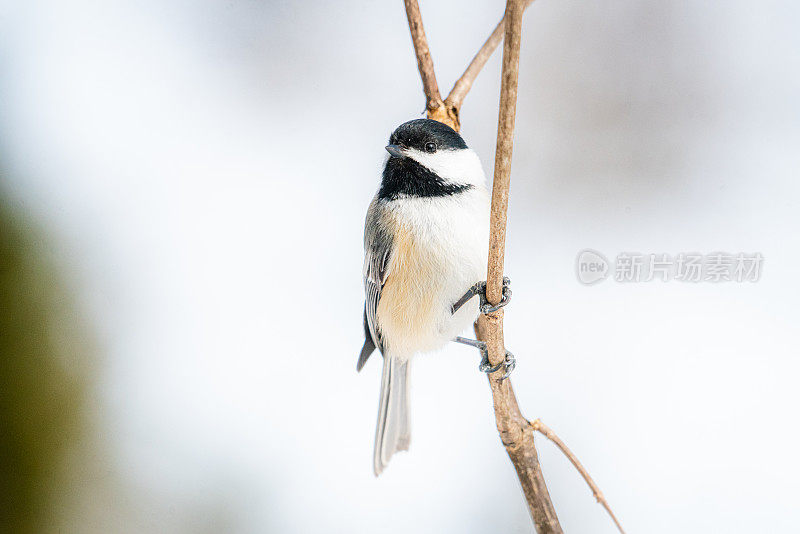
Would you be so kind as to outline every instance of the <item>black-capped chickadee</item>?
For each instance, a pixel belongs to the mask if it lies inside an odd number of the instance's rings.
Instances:
[[[481,162],[476,154],[452,128],[434,120],[419,119],[404,123],[393,132],[386,148],[388,153],[379,190],[370,205],[366,216],[364,276],[366,299],[364,317],[365,342],[357,364],[359,372],[377,346],[384,358],[378,419],[374,450],[374,471],[378,476],[396,451],[408,450],[410,439],[407,390],[410,358],[415,354],[439,349],[452,340],[478,347],[484,355],[481,370],[490,371],[484,343],[456,336],[475,322],[480,306],[470,297],[481,294],[480,310],[485,313],[494,309],[486,303],[484,294],[487,265],[490,199]],[[503,306],[510,295],[506,280]],[[507,359],[507,373],[513,368],[513,360]]]

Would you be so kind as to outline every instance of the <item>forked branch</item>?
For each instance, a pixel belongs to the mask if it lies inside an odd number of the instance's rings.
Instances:
[[[492,33],[475,56],[446,99],[442,100],[435,74],[432,57],[428,46],[421,15],[417,0],[404,0],[408,22],[426,100],[426,112],[428,118],[447,124],[456,130],[460,130],[459,112],[464,99],[478,75],[504,37],[505,15],[499,22]],[[529,6],[535,0],[523,0],[523,10]]]

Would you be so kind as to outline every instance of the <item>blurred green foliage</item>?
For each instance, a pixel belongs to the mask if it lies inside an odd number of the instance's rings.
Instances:
[[[86,343],[80,328],[81,322],[52,261],[46,244],[24,216],[12,209],[8,201],[0,197],[0,532],[22,534],[53,531],[58,498],[64,493],[65,461],[83,426],[83,405],[85,386]]]

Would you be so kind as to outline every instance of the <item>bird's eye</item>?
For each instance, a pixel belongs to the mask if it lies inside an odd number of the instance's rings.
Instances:
[[[432,153],[436,151],[436,144],[432,142],[429,142],[425,144],[425,151],[429,153]]]

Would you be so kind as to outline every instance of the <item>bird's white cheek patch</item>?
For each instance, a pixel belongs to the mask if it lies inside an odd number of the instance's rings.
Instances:
[[[413,149],[407,149],[408,156],[433,172],[447,182],[460,185],[485,185],[485,177],[481,163],[476,153],[470,149],[452,150],[441,150],[434,153],[429,153]]]

